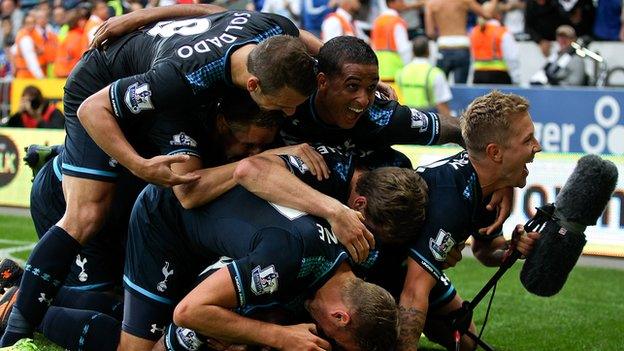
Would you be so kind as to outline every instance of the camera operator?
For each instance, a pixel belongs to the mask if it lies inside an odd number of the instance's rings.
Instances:
[[[57,109],[55,105],[43,97],[41,92],[36,86],[27,86],[24,90],[21,98],[19,111],[12,115],[4,126],[8,127],[39,128],[64,128],[64,117],[62,112]]]
[[[577,55],[571,45],[577,39],[575,30],[570,25],[560,25],[556,31],[556,39],[559,45],[559,50],[548,58],[548,62],[544,69],[549,85],[573,86],[586,85],[587,77],[585,70],[585,66],[583,58]]]

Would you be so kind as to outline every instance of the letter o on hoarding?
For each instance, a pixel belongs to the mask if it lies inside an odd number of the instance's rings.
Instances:
[[[583,129],[581,136],[581,146],[585,153],[590,153],[599,154],[604,152],[606,144],[606,134],[603,128],[602,128],[596,124],[591,124]],[[592,146],[591,139],[592,135],[596,137],[596,142]]]
[[[604,128],[610,128],[616,125],[620,118],[620,107],[618,101],[614,97],[606,95],[599,98],[595,105],[594,109],[594,113],[595,119],[600,126]],[[607,106],[610,110],[610,115],[606,116],[604,113]]]

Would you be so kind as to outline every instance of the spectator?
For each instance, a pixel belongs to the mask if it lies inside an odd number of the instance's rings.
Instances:
[[[447,76],[452,72],[455,83],[466,83],[470,66],[470,40],[467,35],[467,14],[472,13],[485,18],[490,18],[492,11],[492,7],[497,6],[498,0],[492,0],[489,6],[482,6],[475,0],[429,0],[425,7],[425,27],[426,33],[429,38],[437,38],[437,42],[439,49],[439,55],[437,66],[443,70]]]
[[[17,32],[21,29],[24,19],[24,12],[20,8],[16,7],[15,0],[2,0],[0,3],[0,14],[3,18],[7,16],[11,18],[13,31],[13,37],[17,37]]]
[[[429,41],[424,35],[416,38],[412,41],[414,58],[411,62],[398,72],[395,80],[402,96],[404,103],[410,107],[422,110],[437,110],[438,113],[449,116],[450,110],[448,103],[452,98],[452,94],[444,73],[441,69],[432,65],[429,61]]]
[[[336,5],[336,0],[302,0],[301,17],[301,26],[302,28],[320,38],[321,34],[321,26],[324,18],[330,13]]]
[[[36,86],[27,86],[24,90],[20,102],[20,108],[18,112],[11,116],[8,122],[5,126],[10,127],[37,128],[64,128],[64,115],[56,107],[56,106],[43,97],[41,92]]]
[[[88,43],[91,43],[99,26],[110,17],[110,13],[109,8],[104,0],[95,0],[92,2],[93,6],[91,14],[85,26],[85,32],[88,39]]]
[[[408,30],[408,36],[410,40],[414,38],[419,35],[423,35],[424,33],[422,18],[424,7],[427,0],[405,0],[405,9],[401,13],[401,17],[406,21]]]
[[[64,7],[62,6],[57,6],[53,9],[52,14],[52,21],[51,25],[54,32],[58,35],[62,26],[66,24],[66,12]]]
[[[76,7],[68,10],[67,15],[67,23],[69,30],[64,38],[60,38],[54,66],[54,74],[58,77],[68,77],[70,72],[80,59],[82,55],[88,48],[88,38],[84,30],[85,26],[90,15],[89,8],[83,5],[76,4]]]
[[[1,47],[10,46],[14,44],[15,40],[15,36],[13,35],[13,31],[12,22],[10,16],[6,16],[1,18],[0,23],[0,41]]]
[[[520,72],[519,51],[518,46],[513,35],[506,27],[502,26],[500,21],[502,17],[502,8],[500,4],[493,8],[492,19],[486,21],[485,19],[479,17],[479,25],[473,28],[470,35],[470,43],[472,56],[474,60],[473,66],[474,70],[473,84],[520,84]]]
[[[43,44],[43,52],[41,60],[40,58],[40,63],[45,74],[51,78],[53,75],[53,67],[57,51],[58,43],[58,39],[56,34],[53,30],[49,23],[49,9],[46,11],[45,7],[41,9],[37,8],[31,11],[35,17],[36,29],[41,37]]]
[[[503,10],[504,14],[503,21],[504,26],[513,34],[516,40],[526,40],[527,35],[525,32],[525,21],[524,14],[526,6],[525,0],[507,0],[503,5]]]
[[[299,0],[265,0],[261,12],[271,13],[275,13],[283,16],[288,18],[296,24],[299,22],[299,18],[301,11],[301,4]]]
[[[528,0],[525,13],[525,31],[530,35],[531,39],[537,43],[540,47],[542,54],[546,57],[550,56],[551,42],[555,40],[555,30],[561,25],[570,23],[565,12],[557,0]]]
[[[578,37],[582,37],[587,35],[591,35],[595,16],[595,8],[593,0],[578,0],[574,1],[566,0],[558,0],[563,9],[566,13],[569,24],[574,28]]]
[[[596,11],[596,16],[593,29],[593,34],[596,39],[604,41],[611,41],[624,40],[624,26],[622,26],[622,22],[624,19],[624,15],[622,3],[622,0],[598,0],[598,3]]]
[[[36,20],[34,14],[34,10],[26,16],[22,27],[16,37],[16,41],[12,50],[13,54],[13,61],[15,64],[15,78],[34,78],[41,79],[45,77],[45,44],[43,39],[36,29]]]
[[[556,29],[556,39],[560,50],[549,57],[548,62],[544,70],[549,83],[552,85],[573,86],[585,85],[587,78],[583,58],[575,54],[575,50],[571,47],[571,43],[575,41],[577,37],[573,27],[566,25],[562,25]]]
[[[412,57],[412,46],[408,38],[407,29],[407,23],[400,17],[399,12],[405,7],[404,0],[386,0],[387,9],[381,13],[379,17],[374,21],[371,33],[371,45],[377,56],[379,61],[379,73],[381,81],[393,82],[396,74],[403,66],[411,61]]]
[[[369,40],[368,36],[359,28],[354,20],[353,16],[355,16],[361,7],[360,0],[338,0],[339,5],[336,11],[326,16],[322,23],[322,34],[321,38],[325,43],[335,37],[344,35],[355,36],[368,42]]]

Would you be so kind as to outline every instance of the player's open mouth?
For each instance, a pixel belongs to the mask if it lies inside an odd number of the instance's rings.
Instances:
[[[349,110],[358,114],[362,113],[364,110],[364,108],[358,108],[352,107],[348,107]]]
[[[529,172],[527,165],[528,163],[532,163],[533,162],[533,158],[532,158],[527,162],[526,162],[523,168],[525,175],[526,176],[528,176]]]

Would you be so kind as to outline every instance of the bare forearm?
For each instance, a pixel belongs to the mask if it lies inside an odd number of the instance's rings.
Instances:
[[[78,116],[81,123],[91,137],[101,149],[125,167],[134,172],[141,167],[143,159],[130,144],[125,137],[110,108],[94,99],[91,96],[80,107],[78,111]]]
[[[447,114],[440,113],[440,136],[437,144],[453,143],[457,144],[461,146],[465,146],[463,138],[461,134],[460,120]]]
[[[402,351],[416,351],[418,347],[420,336],[423,331],[426,319],[426,310],[422,311],[415,307],[410,307],[399,305],[399,309],[400,331],[397,350]]]
[[[194,172],[200,176],[199,180],[195,182],[186,184],[178,185],[173,188],[176,196],[184,208],[189,209],[203,205],[210,202],[224,193],[231,189],[237,184],[233,178],[233,174],[239,162],[235,162],[226,165],[198,170]]]
[[[238,170],[235,174],[235,180],[249,190],[258,196],[266,200],[297,209],[319,217],[329,218],[335,214],[337,210],[343,206],[339,201],[321,193],[304,183],[290,172],[284,167],[263,156],[258,156],[245,160],[244,169]]]
[[[239,344],[266,345],[275,348],[279,348],[279,341],[284,330],[282,326],[255,320],[241,316],[225,308],[211,305],[197,306],[187,320],[180,321],[180,326],[191,329],[205,336],[228,342]]]

